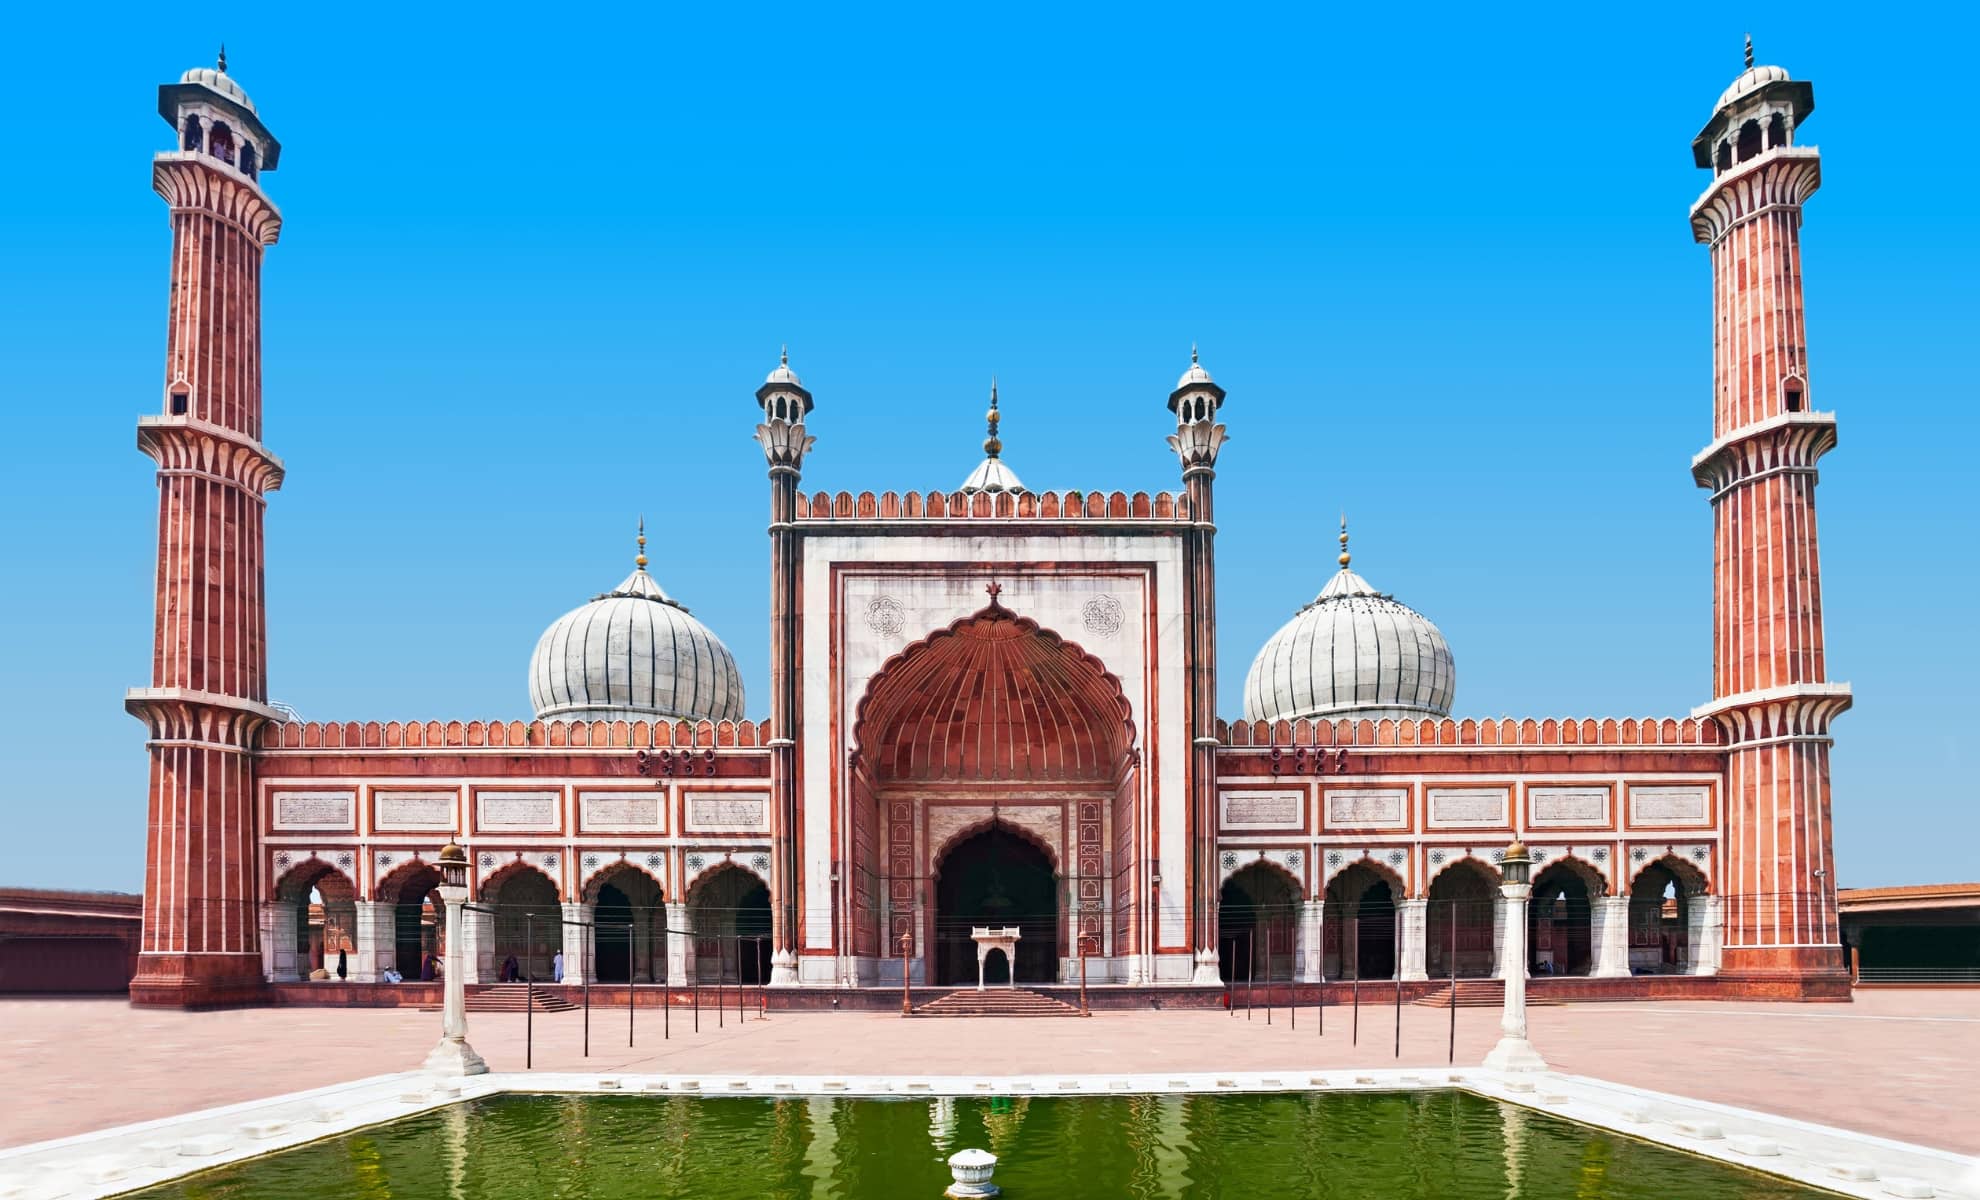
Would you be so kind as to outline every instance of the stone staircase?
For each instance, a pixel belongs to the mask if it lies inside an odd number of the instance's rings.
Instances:
[[[530,1009],[531,989],[526,983],[499,983],[484,985],[469,985],[466,989],[466,1009],[472,1013],[522,1013]],[[566,997],[563,988],[538,986],[533,991],[534,1012],[564,1012],[574,1010],[579,1006]]]
[[[1498,1008],[1504,1005],[1504,981],[1499,979],[1462,979],[1414,1000],[1415,1005],[1439,1009],[1460,1008]],[[1559,999],[1536,994],[1529,984],[1526,1003],[1530,1007],[1560,1004]]]
[[[1019,988],[993,987],[979,991],[973,988],[956,990],[913,1009],[914,1016],[939,1017],[1077,1017],[1081,1013],[1077,1007],[1037,992]]]

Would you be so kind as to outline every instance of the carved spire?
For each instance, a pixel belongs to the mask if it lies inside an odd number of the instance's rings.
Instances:
[[[1745,69],[1750,70],[1754,67],[1755,60],[1753,44],[1753,40],[1750,33],[1745,36],[1744,55],[1744,63]]]
[[[644,532],[644,521],[643,514],[639,517],[637,543],[638,549],[635,561],[637,569],[644,571],[649,562],[645,552],[646,540]]]
[[[219,47],[216,67],[219,72],[223,74],[227,72],[227,57],[224,42],[222,42]]]

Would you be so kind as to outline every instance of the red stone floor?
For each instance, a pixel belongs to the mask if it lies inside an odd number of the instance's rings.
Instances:
[[[1372,1002],[1363,1007],[1357,1043],[1348,1009],[1329,1008],[1322,1037],[1308,1009],[1293,1027],[1285,1010],[1235,1017],[1219,1012],[1107,1012],[1086,1020],[907,1020],[879,1013],[775,1013],[738,1022],[732,1010],[720,1027],[706,1009],[697,1035],[685,1010],[674,1012],[668,1041],[657,1010],[640,1009],[630,1049],[624,1010],[593,1010],[590,1058],[581,1056],[581,1013],[535,1016],[537,1069],[705,1073],[872,1074],[1067,1074],[1443,1065],[1449,1012],[1404,1005],[1401,1058],[1395,1056],[1394,1009]],[[1973,1086],[1980,1059],[1980,990],[1864,990],[1849,1006],[1687,1002],[1580,1004],[1532,1009],[1531,1038],[1555,1069],[1980,1155],[1980,1101]],[[415,1067],[438,1035],[438,1014],[380,1009],[280,1008],[204,1013],[132,1009],[121,1000],[0,1000],[0,1146],[14,1145]],[[472,1015],[469,1038],[498,1071],[524,1068],[523,1017]],[[1497,1037],[1497,1010],[1459,1011],[1456,1062],[1475,1065]]]

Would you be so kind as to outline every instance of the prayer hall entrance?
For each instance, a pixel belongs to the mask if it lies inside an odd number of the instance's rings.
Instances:
[[[985,985],[1013,982],[1020,984],[1057,982],[1058,891],[1049,855],[1033,841],[995,822],[989,827],[956,843],[940,860],[936,880],[932,963],[935,984],[972,987],[977,981],[977,947],[971,936],[971,927],[1018,927],[1021,931],[1014,964],[1005,961],[1004,953],[994,950],[983,965]]]

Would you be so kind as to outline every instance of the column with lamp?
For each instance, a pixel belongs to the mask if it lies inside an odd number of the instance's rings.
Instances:
[[[462,847],[450,840],[441,851],[436,864],[441,877],[438,889],[446,910],[443,1027],[443,1036],[424,1062],[426,1071],[451,1075],[472,1075],[486,1073],[489,1066],[466,1041],[467,1023],[465,1008],[465,964],[461,946],[463,906],[468,894],[467,879],[468,861]]]
[[[1506,1071],[1545,1071],[1547,1065],[1528,1040],[1526,1016],[1527,910],[1531,890],[1529,853],[1523,842],[1514,841],[1503,856],[1501,890],[1505,900],[1504,952],[1506,961],[1502,1037],[1484,1059],[1484,1067]]]

